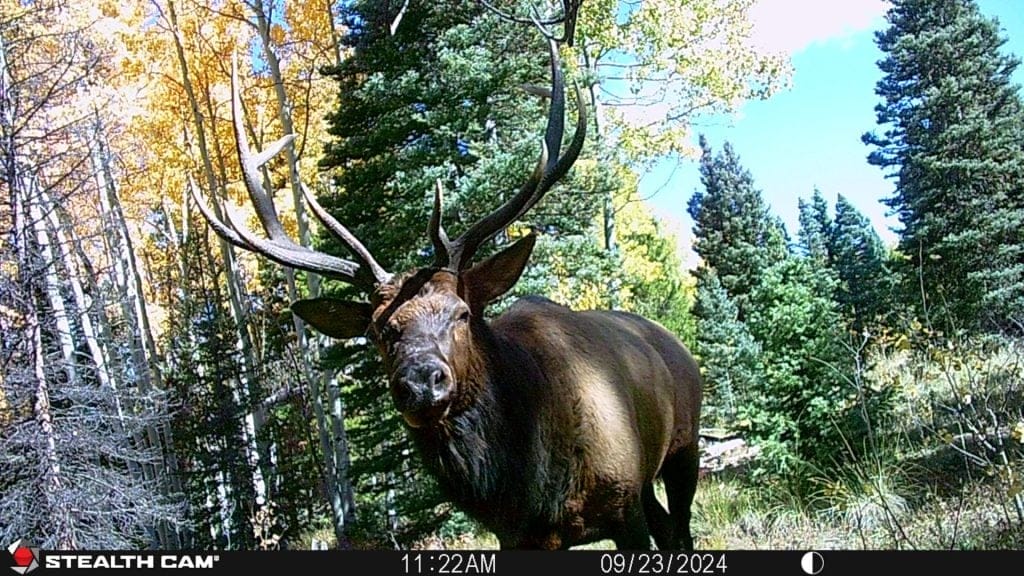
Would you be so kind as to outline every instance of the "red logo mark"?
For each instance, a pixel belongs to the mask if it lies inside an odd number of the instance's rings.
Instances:
[[[29,573],[38,568],[39,549],[32,546],[27,540],[21,539],[9,545],[8,549],[14,561],[14,565],[10,568],[15,572],[22,575]]]

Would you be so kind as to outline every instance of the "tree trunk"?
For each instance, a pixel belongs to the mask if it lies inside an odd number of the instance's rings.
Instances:
[[[238,339],[238,350],[242,360],[242,369],[238,387],[240,402],[245,403],[249,393],[249,388],[255,380],[255,369],[252,353],[252,343],[248,328],[248,315],[243,304],[243,289],[238,272],[238,264],[231,247],[226,241],[218,236],[218,243],[224,265],[231,312]],[[192,84],[173,1],[167,0],[168,12],[184,88],[189,102],[208,191],[215,199],[222,195],[212,164],[200,107]],[[243,420],[243,447],[250,465],[252,488],[255,494],[255,515],[269,515],[267,487],[260,465],[256,431],[253,425],[252,415],[246,410]],[[222,218],[219,201],[212,204],[218,218]]]
[[[147,310],[142,278],[133,241],[122,208],[113,172],[102,119],[97,110],[91,132],[92,142],[90,158],[95,176],[108,250],[110,254],[123,313],[131,328],[132,375],[145,405],[141,408],[144,413],[165,414],[167,410],[159,398],[165,387]],[[144,438],[137,433],[134,439],[138,450],[150,449],[160,455],[162,460],[159,467],[154,463],[143,464],[144,478],[155,486],[165,495],[181,493],[178,464],[174,453],[172,432],[168,422],[159,425],[147,424],[144,429]],[[182,544],[179,535],[163,521],[156,526],[157,545],[163,549],[178,549]],[[115,400],[120,402],[116,393]]]
[[[35,235],[35,241],[40,264],[39,269],[43,276],[43,285],[49,308],[49,317],[53,319],[58,340],[60,344],[63,371],[70,386],[80,385],[73,335],[66,304],[61,291],[61,283],[56,270],[56,261],[47,231],[44,216],[44,209],[39,205],[42,201],[42,191],[38,189],[38,181],[30,177],[26,182],[27,186],[23,191],[23,199],[28,209],[29,222]],[[47,206],[45,211],[52,209]]]
[[[603,235],[602,237],[605,249],[609,254],[614,256],[618,251],[616,242],[615,219],[616,215],[613,198],[614,191],[609,189],[602,199]],[[605,136],[603,128],[602,107],[597,92],[597,82],[591,82],[588,86],[590,106],[593,111],[595,139],[598,143],[598,149],[604,149],[603,142]],[[613,281],[608,284],[607,288],[610,301],[609,304],[612,309],[618,308],[621,304],[619,285]],[[598,78],[596,67],[597,60],[591,57],[585,48],[581,50],[584,66],[591,78]]]
[[[76,550],[75,523],[64,500],[65,486],[51,408],[46,366],[48,362],[44,348],[39,312],[35,299],[30,299],[26,306],[27,323],[31,332],[34,373],[36,384],[33,412],[41,437],[41,473],[38,479],[44,512],[56,548],[66,550]],[[19,246],[19,268],[22,276],[21,285],[27,287],[30,294],[37,291],[31,288],[36,284],[35,270],[50,268],[53,261],[45,231],[40,235],[40,230],[43,226],[40,208],[32,197],[35,184],[34,178],[15,173],[14,188],[21,191],[20,206],[15,212],[15,228],[19,230],[34,230],[37,244],[36,251],[29,251],[27,235]],[[43,274],[46,286],[43,291],[49,299],[53,299],[52,270],[44,270]],[[75,379],[74,373],[66,359],[68,355],[62,338],[61,345],[66,364],[65,369],[68,378]]]
[[[328,500],[331,507],[333,528],[339,547],[346,547],[345,527],[354,514],[354,495],[348,473],[350,463],[347,439],[344,427],[344,412],[342,398],[332,375],[327,373],[316,374],[312,364],[318,363],[321,342],[317,337],[307,338],[305,324],[298,315],[292,315],[302,365],[303,377],[309,388],[316,415],[325,473],[325,482],[328,487]],[[259,34],[263,51],[274,85],[279,117],[284,134],[294,134],[295,130],[291,115],[291,107],[284,85],[280,62],[274,48],[270,33],[271,18],[264,0],[259,0],[251,5],[256,17],[255,26]],[[311,245],[308,218],[305,210],[294,140],[284,148],[298,225],[300,245],[307,246]],[[319,296],[320,284],[318,274],[306,273],[308,297]],[[289,298],[293,301],[298,298],[293,269],[285,269]],[[327,2],[332,38],[336,36],[333,23],[333,12]],[[330,410],[326,412],[322,400],[326,388]],[[339,42],[335,41],[336,62],[340,62]]]

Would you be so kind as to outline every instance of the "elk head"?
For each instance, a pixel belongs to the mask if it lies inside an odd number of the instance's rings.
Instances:
[[[578,114],[575,133],[564,155],[559,156],[564,130],[564,82],[555,42],[549,39],[552,79],[547,127],[540,157],[533,173],[513,197],[451,241],[441,223],[442,189],[439,181],[427,230],[436,256],[431,266],[397,276],[386,272],[357,238],[322,208],[305,186],[301,187],[312,212],[350,251],[355,260],[340,258],[296,244],[285,233],[270,197],[261,186],[259,168],[290,142],[294,135],[286,136],[256,155],[249,150],[238,88],[237,67],[232,68],[232,110],[237,149],[247,191],[268,238],[256,237],[227,213],[229,225],[219,221],[193,189],[193,195],[202,213],[220,236],[238,247],[259,253],[280,264],[338,279],[356,286],[369,295],[368,303],[320,297],[293,302],[292,311],[320,332],[338,339],[366,336],[376,344],[384,360],[394,405],[412,428],[436,425],[450,412],[470,404],[484,360],[474,340],[484,322],[482,314],[485,306],[508,291],[521,276],[536,240],[531,233],[475,266],[472,261],[480,246],[525,213],[569,170],[583,148],[587,114],[577,85]]]

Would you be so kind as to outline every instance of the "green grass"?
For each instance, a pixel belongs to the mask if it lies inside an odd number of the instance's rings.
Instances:
[[[1014,506],[1014,496],[1024,489],[1024,339],[981,338],[913,349],[905,345],[880,345],[865,361],[864,383],[877,389],[893,390],[892,405],[884,422],[873,422],[874,438],[865,450],[839,449],[830,464],[804,468],[788,481],[766,479],[739,468],[703,477],[698,486],[692,526],[698,549],[1024,549],[1024,519]],[[422,538],[417,548],[497,549],[497,539],[467,522],[454,525],[445,535]],[[614,547],[609,540],[585,548],[606,549]],[[658,497],[665,501],[662,486],[658,486]]]

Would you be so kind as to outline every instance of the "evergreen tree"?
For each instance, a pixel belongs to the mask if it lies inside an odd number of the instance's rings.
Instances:
[[[445,186],[445,228],[452,235],[498,206],[503,196],[517,189],[532,171],[538,155],[548,101],[531,96],[519,87],[525,84],[546,86],[551,82],[547,53],[542,37],[527,25],[517,25],[497,19],[478,4],[457,1],[427,2],[410,2],[394,35],[390,30],[395,11],[385,3],[362,1],[348,3],[343,12],[349,32],[342,41],[352,50],[350,58],[329,72],[340,84],[338,111],[329,117],[331,139],[321,164],[327,168],[342,168],[336,179],[337,188],[321,202],[390,268],[401,269],[429,262],[429,242],[425,232],[437,178]],[[539,229],[571,235],[587,228],[598,210],[595,203],[580,195],[561,194],[558,188],[526,216]],[[575,105],[570,93],[566,103]]]
[[[799,246],[803,254],[789,254],[784,227],[768,210],[750,175],[727,144],[716,157],[702,138],[701,174],[705,189],[690,200],[689,210],[695,221],[696,249],[704,261],[698,275],[698,292],[694,313],[698,321],[696,348],[709,389],[708,413],[713,417],[748,429],[765,451],[763,471],[790,473],[803,463],[832,464],[837,454],[859,449],[867,431],[863,408],[873,410],[876,405],[851,387],[847,375],[852,371],[853,356],[843,344],[846,337],[840,305],[837,301],[841,268],[852,310],[878,305],[872,283],[880,283],[882,249],[867,221],[843,198],[835,222],[828,217],[828,204],[817,190],[809,202],[801,202]]]
[[[436,180],[441,180],[445,190],[445,227],[452,236],[495,208],[527,179],[537,160],[549,101],[529,95],[520,88],[521,84],[550,85],[549,57],[543,38],[532,27],[499,20],[478,3],[410,1],[397,28],[391,33],[395,12],[388,4],[366,0],[347,3],[342,13],[349,31],[342,41],[351,49],[349,58],[329,72],[340,85],[338,110],[329,119],[331,135],[322,166],[339,169],[334,188],[320,191],[320,202],[368,246],[380,262],[396,273],[430,262],[431,256],[426,230]],[[424,473],[389,397],[376,351],[356,343],[337,345],[326,361],[342,368],[351,381],[345,393],[353,455],[353,475],[363,524],[370,536],[396,538],[407,543],[439,528],[441,522],[464,518],[441,503],[433,481]],[[605,179],[594,177],[579,186],[560,184],[503,236],[521,234],[532,228],[542,236],[517,291],[550,292],[561,277],[574,286],[603,285],[616,271],[612,258],[583,237],[593,229],[602,196],[591,191]],[[508,238],[501,237],[480,249],[480,259]],[[340,251],[339,243],[324,239],[322,250]],[[566,180],[573,181],[586,162],[581,159]],[[576,110],[569,109],[567,123],[571,126]],[[576,103],[569,93],[567,103],[571,109]]]
[[[712,269],[699,278],[694,313],[698,318],[695,351],[699,358],[706,385],[704,417],[711,423],[732,425],[741,406],[745,405],[762,380],[763,369],[760,363],[761,350],[744,323],[739,320],[737,307],[726,292]]]
[[[828,204],[818,189],[816,188],[810,201],[805,201],[802,197],[798,201],[800,227],[798,231],[799,246],[805,255],[814,259],[825,262],[830,261],[829,244],[829,238],[831,231],[831,222],[828,215]]]
[[[891,305],[892,280],[886,266],[886,251],[880,239],[868,220],[842,195],[838,195],[835,219],[828,218],[829,205],[817,188],[810,201],[799,199],[799,249],[811,262],[812,266],[821,267],[836,277],[836,291],[833,295],[850,327],[859,331],[867,324],[887,312]]]
[[[752,430],[769,448],[772,464],[786,471],[793,457],[811,461],[826,462],[849,441],[856,443],[849,433],[848,420],[855,415],[851,392],[843,378],[849,371],[849,362],[842,347],[842,323],[835,303],[830,295],[835,291],[833,275],[810,259],[791,257],[774,265],[764,272],[761,283],[752,291],[748,324],[751,333],[761,347],[764,377],[742,412],[750,422]]]
[[[896,181],[895,194],[887,201],[902,222],[900,248],[908,257],[905,274],[915,287],[923,286],[927,307],[963,327],[1010,326],[1024,311],[1024,209],[1024,121],[1018,87],[1010,79],[1020,60],[1000,52],[1003,44],[997,21],[982,16],[974,0],[895,0],[888,16],[889,28],[876,34],[877,44],[887,54],[879,64],[885,75],[875,88],[882,101],[875,109],[882,132],[864,134],[864,142],[877,148],[869,155],[869,162],[889,171]]]
[[[839,195],[836,204],[836,215],[828,239],[828,251],[831,256],[831,264],[839,279],[836,297],[842,311],[850,320],[854,329],[859,330],[889,310],[892,286],[891,276],[885,267],[886,255],[884,246],[870,223],[843,195]]]
[[[752,175],[742,165],[729,143],[724,144],[722,152],[715,155],[703,135],[700,140],[702,151],[700,170],[704,190],[695,192],[688,204],[688,212],[694,220],[694,249],[702,259],[704,267],[714,269],[721,284],[738,305],[741,320],[745,313],[747,296],[756,285],[762,272],[774,263],[784,259],[787,253],[785,230],[776,218],[772,218],[759,190],[755,188]]]
[[[238,394],[237,379],[241,370],[233,328],[224,305],[225,297],[216,281],[217,271],[209,268],[204,257],[211,248],[204,237],[196,235],[180,248],[187,254],[182,264],[191,268],[184,276],[168,321],[165,345],[169,351],[167,381],[172,403],[181,407],[173,421],[176,456],[184,472],[183,487],[188,499],[188,519],[192,529],[186,542],[188,546],[200,548],[251,549],[256,546],[249,514],[255,495],[251,481],[252,467],[241,447],[245,441],[242,419],[245,409]]]

